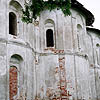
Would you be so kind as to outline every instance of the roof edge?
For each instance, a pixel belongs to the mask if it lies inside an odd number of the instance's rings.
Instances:
[[[92,31],[95,32],[100,35],[100,30],[95,28],[90,27],[86,27],[87,32],[88,31]]]
[[[82,4],[75,0],[71,0],[71,7],[74,8],[78,9],[80,11],[85,15],[86,19],[86,26],[92,26],[92,24],[93,24],[95,19],[93,14],[82,5]]]

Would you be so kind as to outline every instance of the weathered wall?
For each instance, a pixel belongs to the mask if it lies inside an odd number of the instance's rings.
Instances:
[[[17,89],[17,95],[14,96],[14,98],[21,98],[19,97],[27,95],[28,99],[28,100],[32,100],[30,99],[33,98],[33,93],[31,92],[35,89],[33,89],[34,80],[34,75],[33,71],[35,59],[34,56],[35,55],[32,48],[31,47],[33,44],[34,43],[31,35],[29,35],[29,33],[32,34],[33,27],[31,26],[33,25],[27,25],[23,23],[22,24],[21,17],[20,7],[24,5],[24,1],[21,0],[19,3],[20,5],[17,6],[19,10],[17,12],[17,8],[10,4],[13,4],[9,1],[11,0],[5,1],[7,0],[1,0],[0,3],[0,65],[1,63],[0,68],[0,100],[9,100],[10,98],[10,93],[9,95],[10,90],[9,83],[10,82],[9,77],[10,79],[9,75],[10,67],[13,66],[17,67],[18,71],[17,80],[18,80]],[[12,36],[14,35],[9,34],[9,12],[14,12],[16,14],[17,18],[17,36]],[[21,58],[21,63],[19,59],[19,58]],[[13,78],[12,81],[15,81]],[[13,87],[13,91],[15,91],[14,89]],[[13,60],[12,58],[13,55]],[[18,56],[18,60],[17,58]]]
[[[100,83],[100,78],[99,80],[100,74],[99,76],[100,72],[100,68],[99,70],[100,64],[99,65],[100,61],[100,37],[99,32],[94,31],[90,30],[86,33],[88,33],[87,38],[88,42],[87,43],[87,50],[90,67],[89,69],[90,71],[90,77],[91,83],[90,81],[91,85],[91,90],[92,96],[93,98],[97,98],[99,100],[100,98],[100,89],[99,91]]]
[[[6,72],[7,71],[6,67],[7,63],[6,65],[7,56],[6,58],[7,52],[7,48],[6,41],[5,40],[7,32],[6,34],[6,29],[7,25],[6,27],[7,17],[6,19],[7,15],[6,17],[7,12],[6,14],[7,10],[6,12],[7,8],[6,10],[7,3],[6,0],[0,0],[0,98],[1,100],[5,100],[6,98],[6,96],[4,96],[8,93],[6,93],[7,89],[6,85],[7,81]]]
[[[0,2],[1,7],[0,14],[0,66],[0,100],[9,100],[9,70],[11,66],[15,66],[18,70],[17,81],[18,81],[17,86],[17,95],[14,96],[15,99],[20,100],[24,99],[31,100],[57,100],[57,98],[60,100],[61,98],[67,100],[67,99],[72,100],[100,100],[100,69],[100,46],[96,45],[100,43],[100,36],[94,32],[90,31],[87,32],[86,29],[85,17],[75,10],[71,9],[72,15],[65,17],[61,10],[56,10],[51,11],[51,12],[47,10],[42,12],[40,16],[34,23],[30,24],[26,24],[21,21],[21,9],[24,5],[24,0],[15,0],[17,1],[17,6],[14,6],[16,3],[14,0],[10,1],[2,0]],[[17,36],[9,34],[9,12],[15,13],[17,20]],[[54,47],[46,47],[46,29],[52,29],[54,38]]]
[[[84,58],[86,57],[78,56],[79,55],[74,56],[73,54],[63,54],[65,55],[60,54],[54,55],[55,54],[48,55],[50,54],[46,54],[44,55],[39,57],[39,62],[42,62],[38,64],[37,63],[36,68],[37,86],[37,95],[36,95],[39,100],[43,99],[43,98],[47,100],[51,98],[51,99],[56,98],[63,98],[64,95],[64,98],[70,98],[72,100],[80,100],[82,99],[89,100],[90,95],[89,74],[89,66],[88,61]]]

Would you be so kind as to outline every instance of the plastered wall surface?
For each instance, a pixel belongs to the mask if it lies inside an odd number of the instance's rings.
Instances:
[[[30,24],[23,23],[21,20],[21,16],[22,14],[20,10],[24,5],[24,0],[11,1],[1,0],[0,3],[0,59],[0,100],[10,100],[10,89],[9,85],[10,79],[9,81],[10,76],[9,72],[11,67],[14,66],[17,68],[17,93],[13,96],[13,100],[100,100],[100,44],[100,35],[96,32],[86,30],[86,20],[84,16],[78,11],[72,8],[70,16],[64,16],[61,10],[56,9],[52,11],[44,10],[34,23]],[[17,20],[17,36],[9,34],[9,13],[11,12],[15,13]],[[54,47],[47,47],[46,34],[46,29],[52,29],[53,31]],[[13,5],[17,3],[17,8]]]

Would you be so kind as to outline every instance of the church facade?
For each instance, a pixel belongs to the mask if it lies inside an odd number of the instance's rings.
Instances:
[[[60,10],[56,9],[52,11],[44,10],[37,19],[37,20],[30,24],[23,23],[21,19],[22,17],[22,8],[24,8],[24,4],[29,1],[21,0],[0,0],[0,100],[100,100],[100,30],[95,28],[91,27],[94,21],[94,15],[89,11],[81,4],[78,1],[74,0],[71,1],[71,16],[64,16],[63,12],[59,9]]]

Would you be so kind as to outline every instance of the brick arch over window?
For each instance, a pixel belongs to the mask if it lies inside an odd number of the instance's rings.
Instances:
[[[17,19],[16,15],[12,12],[10,12],[9,15],[9,34],[13,35],[17,35]]]
[[[15,54],[11,56],[10,61],[9,75],[9,98],[10,100],[14,100],[15,97],[18,96],[18,91],[19,77],[19,72],[21,65],[23,61],[23,59],[20,55],[16,54]]]

